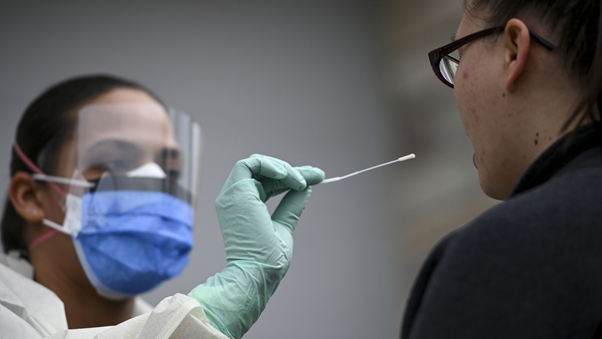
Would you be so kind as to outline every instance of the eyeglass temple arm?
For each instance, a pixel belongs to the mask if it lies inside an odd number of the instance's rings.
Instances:
[[[479,38],[490,34],[502,32],[506,27],[501,26],[484,30],[455,41],[447,45],[437,49],[431,52],[434,56],[441,57],[447,54],[461,46],[464,45],[466,40],[474,40]],[[555,47],[555,45],[537,34],[529,30],[530,37],[540,44],[545,48],[551,52]]]
[[[539,43],[545,48],[550,51],[552,51],[555,47],[556,46],[552,43],[543,38],[537,34],[533,32],[529,31],[530,37]]]

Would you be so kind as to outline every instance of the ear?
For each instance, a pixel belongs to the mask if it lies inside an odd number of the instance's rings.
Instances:
[[[23,172],[17,172],[12,178],[9,189],[9,198],[18,214],[25,220],[30,223],[39,223],[46,217],[42,206],[40,188],[39,184],[33,179],[29,173]]]
[[[529,56],[529,51],[531,39],[529,31],[526,25],[520,19],[511,19],[507,24],[503,33],[504,45],[504,63],[507,74],[506,83],[506,91],[513,92],[516,84],[520,78],[525,72]]]

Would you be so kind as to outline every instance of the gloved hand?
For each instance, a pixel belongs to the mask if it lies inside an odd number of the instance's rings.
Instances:
[[[189,295],[199,301],[212,325],[231,338],[240,339],[257,320],[288,269],[292,255],[293,245],[292,234],[311,193],[310,185],[314,185],[324,180],[324,172],[320,169],[308,166],[294,168],[284,161],[262,155],[254,155],[247,159],[237,162],[218,197],[215,204],[227,256],[227,265],[222,271],[195,288]],[[265,204],[270,197],[283,193],[289,190],[271,217]]]

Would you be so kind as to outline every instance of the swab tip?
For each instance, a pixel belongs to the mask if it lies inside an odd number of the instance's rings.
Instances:
[[[411,153],[413,154],[410,154],[406,156],[399,158],[398,161],[404,161],[416,158],[415,154]]]

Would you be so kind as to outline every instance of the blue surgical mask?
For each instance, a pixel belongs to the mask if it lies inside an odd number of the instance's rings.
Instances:
[[[193,246],[193,230],[194,210],[190,204],[172,194],[153,190],[120,190],[101,189],[83,194],[81,198],[72,194],[66,194],[66,215],[62,226],[45,219],[43,223],[52,228],[72,236],[75,248],[83,268],[88,278],[100,295],[114,299],[120,299],[133,296],[149,291],[165,281],[179,275],[188,263],[190,252]],[[158,176],[152,178],[123,178],[120,180],[166,180]],[[154,164],[141,171],[156,170],[158,166]],[[141,170],[137,169],[138,177]]]
[[[192,221],[194,217],[194,212],[190,205],[168,194],[160,192],[127,191],[87,193],[82,200],[82,229],[73,239],[79,259],[89,279],[101,295],[113,298],[127,297],[147,292],[167,280],[179,275],[188,263],[193,243]]]

